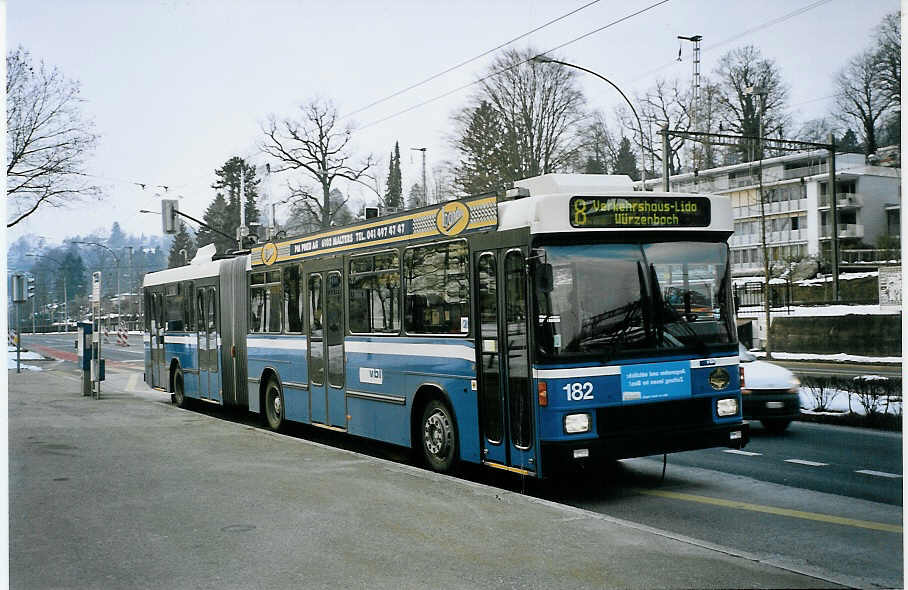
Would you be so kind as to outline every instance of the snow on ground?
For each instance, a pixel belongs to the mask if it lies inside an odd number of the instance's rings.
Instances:
[[[902,357],[876,357],[846,354],[847,353],[825,354],[801,353],[792,353],[773,351],[772,353],[773,359],[784,360],[813,360],[831,362],[844,362],[867,363],[890,364],[900,364],[902,361]],[[766,354],[764,351],[749,351],[759,358],[765,358]]]
[[[20,362],[26,360],[44,360],[44,357],[37,353],[30,351],[20,351],[20,361],[19,365],[21,370],[38,371],[43,371],[41,367],[27,364]],[[17,365],[16,354],[16,347],[8,345],[8,370],[15,370]]]
[[[864,416],[866,412],[857,395],[852,393],[849,406],[849,392],[841,390],[833,390],[833,393],[827,395],[826,412],[814,412],[816,405],[816,401],[809,388],[802,386],[799,391],[801,408],[804,413],[829,414],[838,414],[850,412]],[[895,415],[902,415],[902,400],[891,398],[887,407],[885,398],[881,398],[878,413],[887,413]]]
[[[771,308],[771,317],[811,316],[816,317],[839,317],[852,314],[861,315],[891,315],[895,318],[900,317],[900,312],[882,308],[878,305],[827,305],[823,306],[805,306],[775,307]],[[759,318],[763,316],[764,312],[763,308],[759,306],[739,307],[737,314],[738,318]]]

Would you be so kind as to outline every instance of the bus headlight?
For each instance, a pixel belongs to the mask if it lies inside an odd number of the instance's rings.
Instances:
[[[738,414],[738,402],[736,398],[724,398],[717,400],[717,415],[720,417],[732,416]]]
[[[590,414],[584,413],[579,413],[577,414],[569,414],[564,417],[564,431],[568,434],[585,433],[590,431],[591,427],[591,418]]]

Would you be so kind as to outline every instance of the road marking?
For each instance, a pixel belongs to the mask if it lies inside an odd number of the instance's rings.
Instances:
[[[796,459],[786,459],[785,462],[814,467],[826,466],[830,465],[827,463],[815,462],[811,461]]]
[[[752,452],[735,449],[724,449],[723,452],[727,453],[740,455],[747,456],[762,456],[762,453]]]
[[[137,391],[135,389],[138,379],[138,375],[134,372],[128,379],[127,387],[127,391]]]
[[[897,479],[898,478],[902,478],[902,475],[890,473],[871,470],[859,470],[855,472],[857,473],[882,477]]]
[[[639,490],[641,494],[700,503],[730,508],[776,515],[854,527],[902,534],[903,526],[877,522],[860,520],[830,515],[762,505],[689,494],[658,490]]]

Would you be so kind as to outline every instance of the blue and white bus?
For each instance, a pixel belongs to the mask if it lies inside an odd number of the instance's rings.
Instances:
[[[275,431],[291,421],[414,448],[434,470],[448,471],[457,460],[542,478],[571,463],[624,458],[719,446],[741,448],[750,436],[741,414],[741,385],[727,241],[733,230],[731,203],[722,196],[636,192],[627,176],[550,174],[517,182],[504,199],[484,195],[255,246],[249,254],[223,260],[199,259],[184,267],[147,274],[144,283],[146,307],[146,380],[150,386],[170,393],[180,407],[191,399],[258,412]]]

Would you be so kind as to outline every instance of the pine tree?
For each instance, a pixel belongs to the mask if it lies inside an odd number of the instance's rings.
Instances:
[[[613,167],[614,174],[625,174],[631,177],[635,181],[640,179],[640,172],[637,166],[636,157],[631,150],[630,143],[627,137],[622,137]]]
[[[400,164],[400,158],[399,143],[395,142],[394,150],[391,155],[389,165],[389,172],[387,182],[387,187],[384,199],[384,206],[387,208],[395,208],[399,209],[403,206],[402,191],[402,178]]]
[[[171,245],[168,257],[168,268],[175,268],[184,265],[193,258],[196,252],[196,248],[194,240],[187,230],[185,223],[180,222],[180,227]]]
[[[231,236],[235,235],[235,229],[238,225],[238,220],[231,225],[228,215],[227,203],[222,193],[217,193],[215,198],[206,210],[202,221],[207,225]],[[236,242],[208,228],[200,227],[197,233],[197,241],[199,247],[211,244],[215,244],[217,252],[222,253],[235,248]],[[233,233],[228,233],[232,229]]]
[[[461,154],[461,163],[455,171],[455,186],[466,194],[479,194],[487,192],[497,191],[515,179],[510,165],[505,147],[506,139],[501,118],[489,102],[483,101],[477,108],[473,109],[466,124],[466,128],[456,145]]]
[[[423,186],[419,183],[414,183],[409,192],[407,204],[407,209],[413,209],[426,206],[426,199]]]

